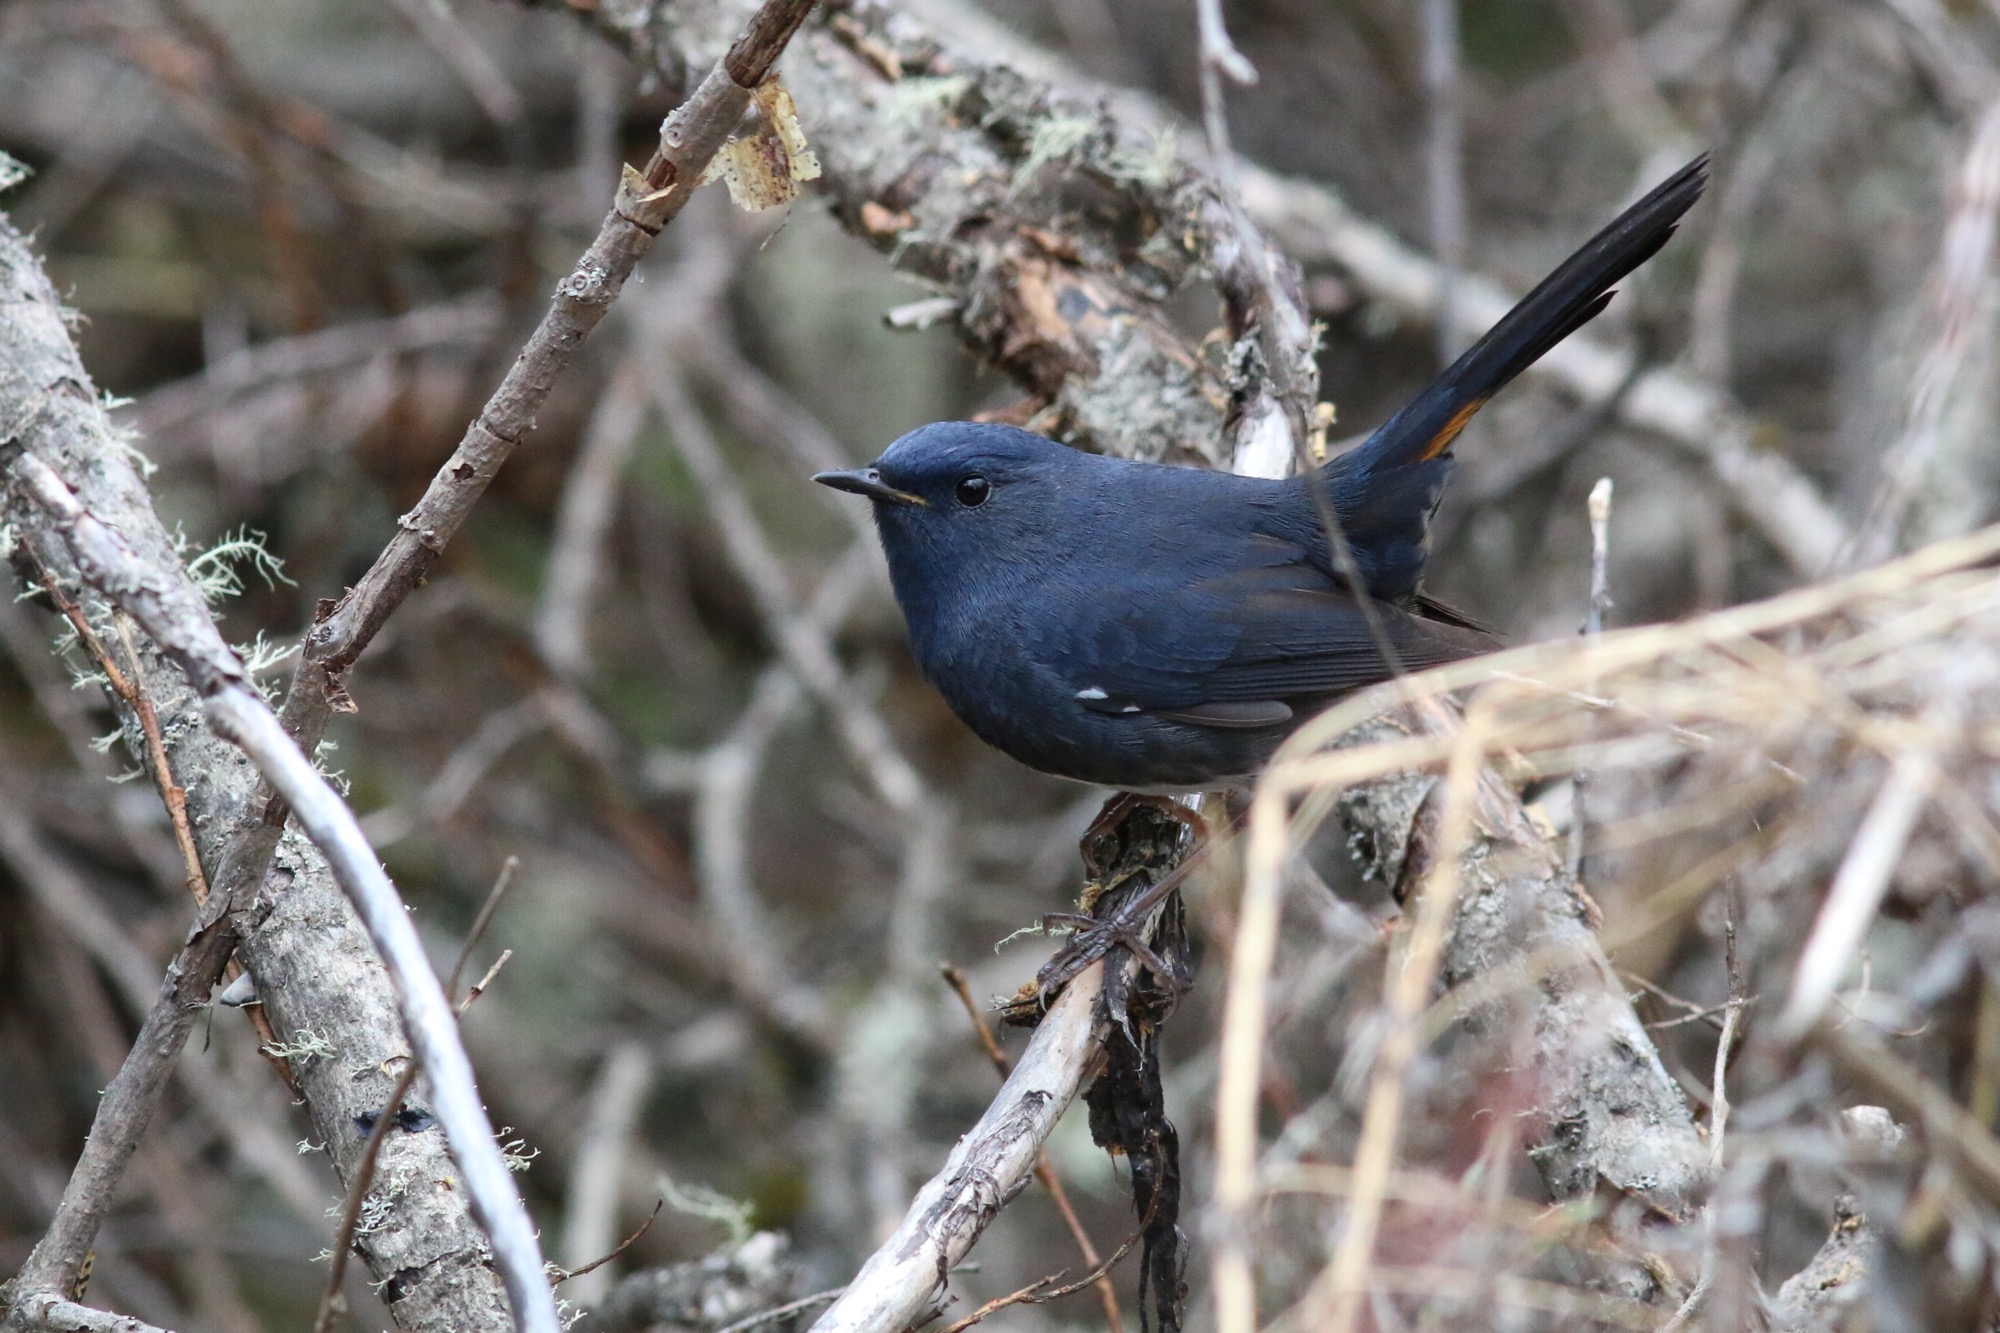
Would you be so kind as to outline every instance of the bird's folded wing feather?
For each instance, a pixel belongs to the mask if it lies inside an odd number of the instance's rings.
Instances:
[[[1104,608],[1076,655],[1078,701],[1097,712],[1170,714],[1201,725],[1247,727],[1277,725],[1291,716],[1286,701],[1322,698],[1372,685],[1393,675],[1370,624],[1353,597],[1302,560],[1265,560],[1169,586],[1139,589],[1120,606]],[[1498,641],[1472,628],[1428,620],[1390,604],[1373,602],[1376,624],[1405,671],[1419,670],[1494,649]]]

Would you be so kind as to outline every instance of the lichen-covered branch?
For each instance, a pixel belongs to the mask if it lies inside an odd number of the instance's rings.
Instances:
[[[146,633],[151,649],[176,667],[189,692],[173,707],[163,690],[158,710],[164,732],[183,742],[193,729],[231,735],[298,812],[311,838],[331,859],[335,880],[354,902],[388,968],[402,1028],[424,1058],[440,1123],[445,1126],[466,1194],[488,1233],[521,1327],[554,1331],[555,1318],[533,1233],[491,1131],[450,1013],[407,914],[346,806],[283,730],[216,628],[205,601],[151,508],[128,447],[116,437],[66,332],[53,291],[22,239],[9,226],[0,231],[0,271],[10,336],[0,348],[0,475],[8,484],[4,510],[10,529],[44,569],[98,595],[97,616],[124,612]],[[93,1146],[62,1212],[27,1267],[23,1290],[65,1290],[83,1259],[113,1185],[144,1127],[174,1056],[226,960],[253,888],[238,874],[217,874],[198,948],[154,1011],[150,1046],[140,1049],[124,1098],[102,1104]],[[198,794],[231,770],[250,777],[243,754],[203,756],[221,768],[188,762],[184,750],[176,763],[198,811]],[[214,929],[225,912],[235,930]]]
[[[1482,771],[1474,793],[1472,836],[1460,849],[1459,901],[1437,975],[1443,987],[1466,995],[1465,1015],[1479,1028],[1529,1031],[1534,1088],[1530,1155],[1554,1199],[1585,1198],[1602,1185],[1641,1201],[1659,1217],[1687,1218],[1705,1187],[1708,1155],[1678,1086],[1665,1068],[1592,928],[1592,910],[1557,843],[1527,815],[1514,788],[1489,766]],[[1386,858],[1373,868],[1399,887],[1422,885],[1440,851],[1433,779],[1413,776],[1350,793],[1338,809],[1349,834]],[[1382,743],[1413,736],[1448,736],[1458,722],[1448,709],[1434,704],[1417,708],[1415,716],[1391,714],[1350,734],[1352,744]]]

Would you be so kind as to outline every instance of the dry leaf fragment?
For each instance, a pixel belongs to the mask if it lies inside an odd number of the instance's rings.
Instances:
[[[753,96],[760,113],[760,125],[753,134],[732,138],[717,154],[698,183],[722,179],[737,207],[753,212],[788,203],[797,197],[799,183],[819,177],[820,167],[798,123],[795,103],[780,81],[773,76],[754,90]]]

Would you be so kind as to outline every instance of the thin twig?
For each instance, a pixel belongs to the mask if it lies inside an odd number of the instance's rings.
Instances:
[[[1724,1161],[1725,1137],[1730,1105],[1726,1087],[1726,1075],[1738,1023],[1745,1002],[1742,995],[1742,977],[1737,954],[1737,929],[1731,889],[1724,887],[1725,972],[1728,996],[1711,1079],[1708,1172],[1719,1177]],[[1712,1199],[1705,1210],[1703,1255],[1695,1284],[1667,1322],[1661,1326],[1660,1333],[1676,1333],[1688,1327],[1709,1296],[1721,1266],[1722,1224],[1720,1199]]]
[[[477,944],[489,927],[519,868],[519,857],[510,854],[505,859],[495,881],[474,920],[445,986],[447,1000],[455,996],[464,971]]]
[[[170,817],[175,839],[184,859],[189,889],[198,905],[206,903],[209,895],[209,885],[200,861],[188,816],[185,790],[174,778],[167,756],[156,711],[144,685],[143,667],[127,621],[121,615],[116,623],[131,673],[126,682],[127,701],[139,719],[155,772],[155,779]]]
[[[185,883],[198,906],[206,906],[211,892],[201,863],[188,815],[185,789],[174,779],[157,713],[145,687],[142,663],[124,617],[118,616],[116,622],[131,674],[122,669],[90,625],[78,603],[66,593],[49,569],[39,569],[43,589],[72,626],[91,661],[102,671],[111,690],[139,722],[154,782],[161,796],[182,861]],[[295,1096],[299,1090],[288,1059],[276,1053],[277,1037],[262,1009],[248,1009],[245,1014],[258,1035],[260,1052]],[[231,981],[242,974],[241,965],[232,959],[224,973]]]
[[[1002,1309],[1019,1304],[1043,1304],[1077,1292],[1092,1284],[1104,1281],[1110,1269],[1128,1253],[1141,1238],[1141,1233],[1134,1233],[1125,1240],[1114,1254],[1076,1281],[1044,1291],[1044,1287],[1059,1281],[1066,1274],[1058,1273],[1046,1276],[1016,1291],[990,1301],[968,1316],[942,1329],[939,1333],[962,1333]]]
[[[1736,914],[1730,902],[1733,893],[1726,886],[1724,894],[1725,971],[1728,995],[1711,1082],[1710,1149],[1709,1165],[1711,1172],[1719,1172],[1724,1160],[1725,1134],[1730,1107],[1725,1078],[1740,1016],[1745,1005],[1742,974],[1738,959]]]
[[[597,1258],[573,1269],[564,1270],[559,1278],[555,1279],[558,1284],[589,1274],[618,1258],[644,1235],[654,1224],[665,1202],[663,1198],[656,1201],[655,1207],[644,1222],[611,1250]]]
[[[961,969],[949,962],[940,964],[940,973],[960,1001],[972,1024],[979,1043],[1003,1081],[1011,1071],[1011,1063],[998,1042],[971,992],[967,978]]]
[[[90,659],[104,674],[111,690],[131,711],[140,724],[151,769],[173,827],[175,840],[183,859],[187,886],[198,905],[206,904],[210,891],[189,826],[184,789],[174,781],[156,714],[149,697],[120,667],[88,622],[76,600],[70,598],[47,568],[39,572],[44,590],[72,626]],[[118,625],[133,671],[139,670],[137,652],[122,622]]]
[[[460,1017],[483,995],[513,956],[512,949],[505,949],[497,957],[478,982],[474,983],[456,1005],[455,1012]]]

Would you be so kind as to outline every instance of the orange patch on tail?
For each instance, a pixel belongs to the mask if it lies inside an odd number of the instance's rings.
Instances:
[[[1419,456],[1419,461],[1428,461],[1436,458],[1449,448],[1468,422],[1483,406],[1488,399],[1483,396],[1472,400],[1451,417],[1445,425],[1431,440]]]

